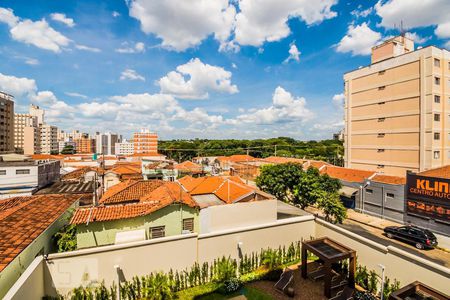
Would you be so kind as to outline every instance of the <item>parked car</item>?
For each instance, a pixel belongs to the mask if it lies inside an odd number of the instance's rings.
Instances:
[[[384,232],[388,238],[396,238],[403,241],[414,245],[418,249],[424,249],[426,248],[431,249],[437,246],[437,240],[435,236],[431,231],[414,226],[409,225],[407,226],[389,226],[384,228]]]

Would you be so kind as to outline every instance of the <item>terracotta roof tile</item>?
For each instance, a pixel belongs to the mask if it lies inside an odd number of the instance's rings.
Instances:
[[[81,196],[75,195],[48,194],[50,195],[44,195],[20,197],[16,197],[0,201],[0,271],[2,271],[7,265],[42,233],[72,205]]]
[[[433,177],[444,178],[450,179],[450,165],[448,165],[441,167],[433,169],[432,169],[418,173],[418,175],[427,176]]]
[[[203,172],[203,169],[201,165],[194,163],[190,161],[185,161],[181,163],[174,166],[175,169],[182,171],[195,173],[199,173]]]
[[[99,202],[103,204],[114,204],[128,202],[135,202],[140,201],[140,199],[157,188],[163,184],[163,181],[155,180],[142,180],[136,181],[128,180],[115,185],[108,189],[101,198]]]
[[[406,179],[405,177],[393,176],[381,174],[377,174],[370,180],[377,182],[389,184],[403,185],[406,184]]]
[[[279,164],[291,162],[294,163],[304,163],[304,160],[296,158],[287,157],[271,156],[269,157],[263,159],[263,160],[270,163]]]
[[[247,161],[252,161],[259,160],[249,155],[232,155],[230,156],[220,156],[216,158],[220,161],[238,162]]]
[[[372,171],[361,170],[346,168],[334,166],[327,166],[321,170],[321,173],[325,173],[329,175],[331,177],[350,182],[363,182],[370,177],[376,173]]]

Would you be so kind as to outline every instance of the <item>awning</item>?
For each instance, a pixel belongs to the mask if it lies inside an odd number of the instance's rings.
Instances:
[[[338,191],[339,195],[341,195],[350,198],[359,190],[356,188],[345,186],[344,186]]]

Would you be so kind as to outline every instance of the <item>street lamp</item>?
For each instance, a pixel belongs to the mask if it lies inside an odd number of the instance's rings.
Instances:
[[[364,198],[365,190],[369,185],[370,187],[370,181],[366,181],[364,185],[360,185],[360,190],[361,192],[360,197],[361,201],[360,210],[363,214],[364,212],[364,204],[365,200]]]
[[[384,286],[385,278],[384,274],[385,270],[385,266],[381,264],[378,264],[378,265],[381,269],[381,274],[382,272],[381,277],[381,300],[385,300],[383,299],[384,297]]]

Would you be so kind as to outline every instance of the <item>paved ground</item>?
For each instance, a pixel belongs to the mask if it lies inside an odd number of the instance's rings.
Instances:
[[[383,233],[383,228],[390,225],[399,226],[400,224],[394,222],[379,218],[359,213],[352,210],[348,210],[348,218],[339,226],[386,246],[391,245],[423,258],[427,259],[444,266],[450,267],[450,252],[444,251],[439,249],[425,250],[418,250],[413,246],[394,239],[387,238]],[[320,212],[313,208],[306,209],[311,213],[316,214]]]

